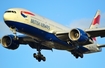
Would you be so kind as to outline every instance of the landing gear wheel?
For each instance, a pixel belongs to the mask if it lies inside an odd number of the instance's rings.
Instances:
[[[46,59],[43,55],[42,60],[45,61],[46,61]]]
[[[33,55],[34,59],[35,57],[37,61],[38,59],[39,63],[41,60],[46,61],[46,58],[39,52],[38,54],[34,53]]]
[[[33,56],[34,58],[38,59],[38,57],[36,53],[34,53]]]
[[[39,56],[37,60],[40,62],[42,60]]]
[[[74,56],[77,58],[75,59],[78,59],[79,55]]]
[[[83,58],[83,54],[81,54],[80,57]]]
[[[72,53],[75,58],[78,59],[79,57],[80,56],[76,53]]]

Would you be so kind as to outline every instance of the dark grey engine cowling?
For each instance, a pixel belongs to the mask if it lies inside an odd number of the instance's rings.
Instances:
[[[89,39],[88,35],[86,34],[87,33],[82,30],[83,29],[76,28],[74,29],[72,29],[69,33],[69,39],[72,41],[80,43],[86,43]]]
[[[3,46],[4,47],[8,49],[12,49],[13,50],[18,48],[19,46],[19,44],[18,39],[17,41],[14,37],[14,35],[8,35],[4,36],[1,40],[1,42]]]

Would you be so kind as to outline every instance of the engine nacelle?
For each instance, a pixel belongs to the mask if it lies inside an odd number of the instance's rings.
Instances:
[[[19,46],[18,39],[17,41],[14,37],[14,35],[7,35],[3,37],[1,41],[1,42],[3,46],[4,47],[8,49],[12,49],[13,50],[18,48]]]
[[[89,39],[88,35],[86,34],[87,33],[82,30],[78,28],[75,29],[72,29],[69,33],[69,39],[72,41],[80,43],[84,43],[88,41]]]

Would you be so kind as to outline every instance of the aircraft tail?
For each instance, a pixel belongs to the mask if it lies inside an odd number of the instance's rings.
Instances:
[[[89,29],[95,29],[99,27],[100,21],[100,10],[98,10],[95,15],[91,24]],[[95,40],[93,41],[96,41],[96,37],[95,37],[91,39]]]
[[[90,29],[98,28],[100,23],[100,11],[99,9],[96,13],[96,15],[94,17],[92,22],[90,26]]]

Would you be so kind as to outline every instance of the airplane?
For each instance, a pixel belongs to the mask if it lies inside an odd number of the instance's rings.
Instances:
[[[64,50],[69,52],[76,58],[83,58],[84,56],[84,54],[88,54],[92,53],[101,52],[103,47],[105,47],[105,45],[100,45],[95,41],[97,40],[96,37],[105,37],[105,28],[99,28],[100,20],[100,10],[97,11],[89,28],[87,29],[74,28],[72,29],[69,28],[48,19],[25,9],[19,8],[10,8],[4,12],[3,18],[5,23],[10,29],[13,33],[14,34],[5,35],[0,39],[2,46],[5,48],[13,50],[17,49],[21,44],[25,45],[27,44],[32,48],[37,50],[37,53],[35,53],[34,52],[33,57],[40,62],[41,61],[46,61],[46,57],[41,53],[41,50],[51,50],[55,49],[60,50]],[[17,35],[17,33],[20,33],[24,35]]]

